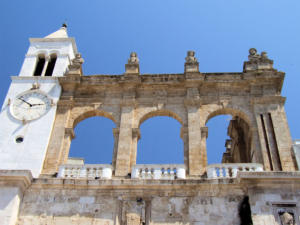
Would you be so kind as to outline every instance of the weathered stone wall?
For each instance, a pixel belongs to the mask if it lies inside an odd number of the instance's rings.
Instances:
[[[295,224],[299,224],[300,208],[299,209],[300,193],[299,172],[243,172],[235,179],[194,179],[173,181],[167,180],[134,180],[128,179],[106,180],[90,180],[43,178],[33,180],[31,186],[26,190],[20,207],[18,225],[40,224],[57,225],[63,224],[90,225],[98,224],[103,225],[155,225],[175,224],[196,225],[241,225],[241,220],[247,218],[253,221],[253,225],[279,225],[285,211],[294,217]],[[250,201],[243,205],[248,195]],[[245,209],[249,206],[249,211],[245,216]]]
[[[148,182],[149,184],[142,182],[126,181],[128,182],[115,181],[115,191],[109,188],[114,182],[109,182],[99,181],[99,183],[105,186],[109,184],[106,188],[97,186],[98,182],[82,184],[81,188],[71,188],[74,185],[68,185],[65,180],[65,185],[58,185],[62,180],[38,181],[29,189],[25,193],[19,214],[18,225],[46,224],[51,225],[75,224],[93,225],[97,224],[106,225],[114,224],[118,225],[163,224],[192,224],[211,225],[215,224],[230,225],[236,225],[240,224],[239,213],[239,205],[243,198],[245,192],[238,185],[222,184],[211,184],[207,183],[201,186],[191,183],[186,187],[183,183],[176,183],[168,181]],[[61,187],[53,188],[48,188],[40,183],[47,183],[51,186],[55,187],[54,183]]]

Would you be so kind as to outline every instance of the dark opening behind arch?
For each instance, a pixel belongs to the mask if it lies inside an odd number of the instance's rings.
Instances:
[[[36,67],[34,72],[34,76],[41,76],[42,74],[45,63],[45,55],[42,54],[38,56],[37,59]]]

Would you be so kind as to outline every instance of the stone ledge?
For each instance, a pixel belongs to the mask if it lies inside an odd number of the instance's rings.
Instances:
[[[238,183],[249,185],[249,184],[253,184],[258,186],[265,185],[274,185],[278,184],[293,185],[299,185],[300,187],[300,172],[290,172],[278,171],[276,172],[250,172],[252,173],[246,172],[239,172],[236,178]]]
[[[33,180],[33,178],[31,172],[28,170],[0,170],[0,186],[8,186],[10,187],[15,186],[19,187],[24,190],[25,189],[30,186]]]

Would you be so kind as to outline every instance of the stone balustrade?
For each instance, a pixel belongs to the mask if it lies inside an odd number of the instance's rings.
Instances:
[[[136,179],[164,179],[168,180],[181,179],[185,179],[186,177],[186,170],[184,165],[180,164],[161,164],[163,165],[157,164],[142,164],[138,165],[135,165],[132,169],[131,178]]]
[[[233,178],[237,176],[237,172],[239,171],[246,172],[258,172],[263,171],[263,167],[261,164],[255,163],[225,163],[221,164],[216,164],[208,165],[207,168],[207,177],[210,178]]]
[[[62,165],[59,170],[58,177],[65,178],[74,178],[93,179],[111,179],[112,177],[112,166],[108,164],[89,164],[79,165],[65,164],[67,165]]]

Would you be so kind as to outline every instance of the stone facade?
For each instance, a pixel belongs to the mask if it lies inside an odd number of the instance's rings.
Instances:
[[[71,51],[69,61],[61,60],[51,78],[32,78],[28,71],[33,70],[35,61],[26,59],[19,80],[27,80],[37,87],[35,80],[54,80],[59,88],[59,98],[54,102],[52,110],[55,114],[50,122],[51,131],[47,138],[45,151],[34,150],[39,153],[38,163],[40,170],[34,168],[29,165],[18,167],[22,159],[9,160],[5,163],[9,165],[14,161],[15,167],[2,166],[0,172],[0,224],[21,225],[37,224],[60,225],[70,224],[83,225],[169,225],[173,224],[192,225],[260,225],[299,224],[300,174],[297,170],[297,151],[292,151],[292,142],[284,109],[285,98],[280,95],[285,73],[273,69],[273,63],[264,51],[259,55],[255,49],[250,49],[248,61],[244,63],[244,71],[239,73],[200,73],[198,61],[193,51],[188,51],[183,74],[140,74],[139,60],[137,53],[131,53],[125,68],[125,73],[120,75],[97,75],[87,76],[82,74],[82,65],[84,61],[76,49],[74,39],[68,38],[65,26],[58,31],[46,37],[38,47],[44,49],[48,41],[50,49],[64,41],[69,41],[65,48]],[[181,135],[184,145],[184,165],[136,165],[137,143],[140,137],[139,127],[146,120],[155,116],[168,116],[177,120],[181,125]],[[69,150],[71,142],[75,135],[73,130],[79,122],[93,116],[101,116],[111,119],[116,125],[113,130],[114,138],[114,151],[111,165],[89,165],[78,159],[69,159]],[[206,124],[209,119],[220,114],[229,114],[233,118],[228,129],[228,133],[231,139],[226,142],[227,150],[223,157],[223,163],[207,166],[206,147],[206,140],[209,134]],[[4,140],[9,126],[5,127],[0,138]],[[12,93],[19,92],[12,84]],[[67,71],[62,74],[55,74],[55,71]],[[43,121],[46,115],[35,121]],[[5,147],[5,151],[9,156],[9,148]],[[4,105],[10,104],[8,98]],[[2,148],[0,157],[4,155]]]

